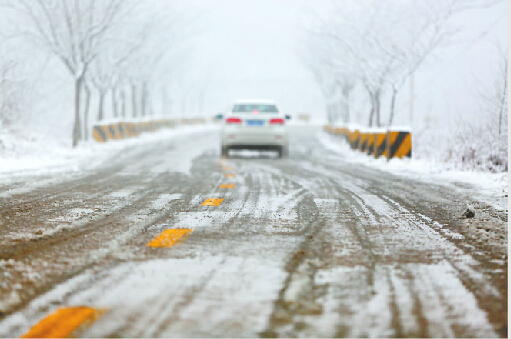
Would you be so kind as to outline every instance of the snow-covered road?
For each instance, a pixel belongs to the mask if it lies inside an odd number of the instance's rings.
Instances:
[[[2,184],[0,194],[0,337],[42,334],[94,337],[450,337],[507,337],[507,214],[447,186],[391,174],[351,161],[349,157],[325,147],[322,132],[318,126],[293,126],[289,159],[277,159],[270,153],[240,152],[227,159],[220,159],[218,131],[212,127],[174,137],[133,143],[87,169],[65,175],[47,174],[39,182],[31,176]],[[476,218],[459,218],[466,202],[475,205]],[[152,247],[162,236],[167,247]],[[213,198],[210,207],[202,203]]]

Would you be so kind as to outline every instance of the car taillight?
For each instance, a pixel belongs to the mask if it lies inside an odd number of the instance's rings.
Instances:
[[[279,118],[272,118],[274,119],[270,119],[269,124],[272,125],[278,124],[280,125],[284,125],[285,123],[285,119]]]
[[[230,117],[232,118],[227,118],[226,121],[227,124],[241,124],[242,122],[243,121],[239,118]]]

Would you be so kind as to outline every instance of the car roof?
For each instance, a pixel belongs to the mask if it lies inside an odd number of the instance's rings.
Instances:
[[[273,100],[265,99],[239,99],[235,101],[234,104],[245,104],[249,103],[253,104],[255,103],[268,104],[275,104],[277,103]]]

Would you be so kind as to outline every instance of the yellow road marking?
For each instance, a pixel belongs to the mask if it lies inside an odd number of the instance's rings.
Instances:
[[[202,205],[207,206],[219,206],[222,202],[225,199],[212,198],[208,198],[210,199],[206,199],[202,204]]]
[[[225,174],[224,177],[229,178],[234,178],[235,176],[235,174]]]
[[[84,306],[78,306],[76,307],[69,307],[57,309],[57,310],[43,319],[29,330],[22,338],[63,338],[68,337],[79,328],[84,328],[89,326],[105,312],[108,310],[104,309],[96,309]]]
[[[189,235],[193,230],[191,229],[167,229],[161,233],[151,241],[145,245],[151,247],[170,247],[176,244],[182,243]]]
[[[232,167],[227,166],[223,166],[222,169],[225,171],[232,171]]]
[[[234,188],[234,184],[222,184],[218,187],[221,189],[230,189]]]

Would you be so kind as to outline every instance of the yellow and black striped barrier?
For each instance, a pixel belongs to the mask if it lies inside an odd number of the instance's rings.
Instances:
[[[369,134],[369,132],[365,130],[361,130],[360,133],[359,137],[359,141],[358,150],[362,152],[367,152]]]
[[[180,119],[180,124],[185,125],[192,125],[205,124],[206,120],[207,119],[201,118],[187,118],[185,119]]]
[[[381,156],[386,156],[386,131],[384,130],[380,130],[373,132],[374,138],[373,148],[373,152],[372,154],[375,158],[379,158]]]
[[[111,140],[115,140],[135,137],[145,132],[153,132],[165,128],[174,128],[179,122],[184,125],[197,125],[206,123],[206,119],[202,118],[190,118],[186,119],[159,119],[139,121],[129,121],[107,122],[97,124],[92,126],[92,135],[94,140],[98,142],[105,142]]]
[[[119,123],[114,123],[116,124],[109,124],[108,127],[109,137],[107,138],[115,140],[118,139],[123,139],[124,137],[124,135],[122,133],[122,128],[121,128]]]
[[[383,156],[389,160],[393,158],[412,158],[412,135],[410,131],[405,128],[395,128],[387,129],[383,128],[335,127],[326,124],[323,129],[330,134],[344,136],[352,149],[361,151],[376,158]]]
[[[358,149],[360,134],[359,130],[357,129],[351,130],[351,128],[348,132],[348,140],[347,140],[351,148],[356,150],[357,149]]]
[[[99,125],[95,125],[94,127],[93,125],[92,134],[94,139],[98,142],[105,142],[108,140],[107,133],[107,126]]]
[[[373,155],[374,149],[375,134],[372,132],[368,132],[366,149],[365,152],[368,155]]]
[[[412,156],[412,137],[410,131],[406,131],[388,130],[386,136],[386,155],[387,159],[398,158],[402,158],[406,157],[411,158]]]

